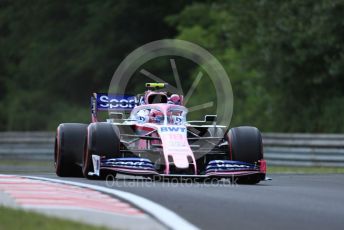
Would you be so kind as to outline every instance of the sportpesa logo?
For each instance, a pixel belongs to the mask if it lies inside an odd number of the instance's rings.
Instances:
[[[134,108],[139,102],[137,98],[137,97],[130,95],[113,95],[101,94],[97,94],[97,109],[100,110],[116,109],[121,110],[125,110],[129,109],[130,110]]]

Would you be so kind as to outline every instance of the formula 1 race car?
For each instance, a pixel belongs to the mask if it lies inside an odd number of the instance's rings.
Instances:
[[[64,123],[59,125],[57,129],[54,154],[56,173],[60,177],[77,176],[83,176],[90,179],[103,177],[109,173],[114,174],[118,173],[159,178],[171,177],[222,178],[236,178],[238,183],[255,184],[265,179],[266,169],[266,163],[263,157],[262,137],[258,128],[246,126],[232,128],[227,131],[225,126],[216,125],[216,115],[206,115],[203,121],[186,121],[188,109],[183,106],[183,96],[162,91],[165,85],[161,83],[147,83],[148,90],[142,95],[121,95],[93,94],[91,101],[92,124]],[[109,118],[104,122],[98,122],[98,111],[109,111]],[[129,117],[125,118],[125,111],[131,112]]]

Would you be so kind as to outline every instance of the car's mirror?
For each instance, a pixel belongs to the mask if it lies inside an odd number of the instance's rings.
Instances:
[[[217,118],[217,115],[205,115],[205,119],[203,119],[207,122],[216,122]]]
[[[111,112],[109,113],[109,117],[110,119],[119,120],[123,120],[124,118],[124,114],[119,112]]]

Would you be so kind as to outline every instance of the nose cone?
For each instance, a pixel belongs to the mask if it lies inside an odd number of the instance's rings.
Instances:
[[[187,128],[184,126],[178,126],[168,125],[159,127],[158,131],[163,145],[163,152],[166,160],[166,164],[169,164],[168,159],[172,157],[175,167],[180,169],[184,169],[189,167],[189,162],[188,157],[194,158],[193,153],[188,143],[187,136]]]
[[[173,160],[173,162],[176,168],[183,169],[185,169],[189,167],[189,162],[187,157],[188,156],[183,154],[181,155],[180,155],[177,153],[172,156]]]

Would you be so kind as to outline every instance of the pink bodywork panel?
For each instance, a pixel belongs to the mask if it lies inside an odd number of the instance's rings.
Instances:
[[[194,165],[195,175],[197,171],[197,168],[195,160],[194,155],[189,145],[187,138],[187,127],[184,125],[161,125],[148,123],[143,125],[146,129],[156,129],[161,139],[166,168],[165,169],[165,174],[170,174],[170,169],[168,160],[169,156],[172,157],[174,165],[178,168],[183,169],[187,169],[189,166],[189,161],[188,157],[191,158]],[[142,129],[142,126],[136,125],[138,129]]]
[[[194,156],[192,151],[188,143],[187,136],[187,128],[184,126],[176,126],[168,125],[166,126],[162,126],[158,127],[158,132],[162,141],[164,156],[167,161],[169,156],[173,158],[174,165],[178,168],[185,169],[189,167],[189,162],[188,157],[192,159],[192,162],[195,162]],[[168,170],[166,166],[166,171]]]
[[[197,174],[197,167],[194,155],[189,145],[187,138],[187,126],[183,125],[159,124],[151,123],[146,123],[142,124],[136,124],[136,128],[140,130],[147,130],[145,131],[157,130],[158,133],[161,139],[164,158],[166,167],[165,170],[165,174],[170,174],[170,166],[168,160],[169,156],[172,157],[175,167],[181,169],[187,169],[190,163],[193,163],[194,169],[195,174]],[[167,114],[168,109],[172,108],[179,109],[187,111],[187,110],[184,106],[169,104],[153,104],[149,105],[144,105],[138,106],[133,109],[132,114],[141,109],[150,108],[156,108],[160,110],[163,114]],[[189,162],[189,158],[191,158],[192,162]],[[139,144],[144,144],[143,142]]]

